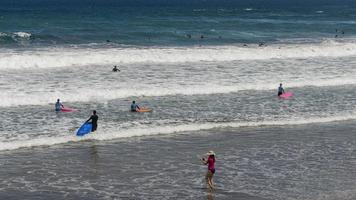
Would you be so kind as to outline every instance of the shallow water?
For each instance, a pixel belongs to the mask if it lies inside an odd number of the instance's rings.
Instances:
[[[191,131],[181,134],[127,138],[114,140],[110,142],[103,142],[95,140],[71,143],[49,147],[39,147],[28,149],[21,149],[9,152],[2,152],[0,156],[1,198],[16,199],[27,197],[31,199],[75,199],[79,198],[92,199],[205,199],[249,199],[254,200],[271,199],[275,200],[284,199],[312,200],[321,199],[354,199],[356,194],[354,190],[356,173],[354,166],[356,162],[354,135],[351,131],[355,129],[354,121],[336,123],[284,126],[271,126],[236,128],[218,128],[205,131]],[[216,172],[214,176],[217,191],[210,195],[205,188],[204,179],[205,168],[198,159],[211,148],[217,153]]]

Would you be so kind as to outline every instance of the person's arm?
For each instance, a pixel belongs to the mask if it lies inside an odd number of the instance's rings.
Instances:
[[[137,104],[136,106],[137,107],[135,108],[140,110],[140,108]]]
[[[284,88],[282,88],[282,93],[285,93]]]
[[[63,109],[64,107],[62,103],[61,102],[60,104]]]
[[[84,123],[88,123],[91,119],[92,121],[93,116],[92,116]]]
[[[201,160],[204,165],[207,165],[208,164],[208,160],[204,158],[201,159]]]

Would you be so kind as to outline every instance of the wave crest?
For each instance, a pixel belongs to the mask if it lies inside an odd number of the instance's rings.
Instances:
[[[288,44],[280,45],[276,44],[269,46],[261,47],[253,46],[249,47],[229,46],[208,46],[204,47],[168,48],[111,48],[105,47],[99,48],[79,47],[67,48],[69,47],[44,48],[34,49],[26,51],[10,51],[8,50],[0,52],[0,70],[9,69],[40,68],[51,68],[96,65],[109,65],[119,62],[123,64],[142,63],[169,63],[202,62],[216,62],[242,60],[254,60],[277,59],[324,57],[333,57],[356,56],[356,43],[352,42],[342,43],[333,40],[329,40],[316,44]]]

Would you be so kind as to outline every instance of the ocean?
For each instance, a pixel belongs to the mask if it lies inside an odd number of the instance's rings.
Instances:
[[[356,115],[356,2],[347,0],[300,1],[264,0],[192,0],[130,0],[2,0],[0,4],[0,110],[4,118],[0,122],[0,199],[234,199],[257,200],[347,200],[356,198],[356,171],[352,168],[356,164],[354,135]],[[217,152],[217,169],[214,179],[217,190],[211,194],[205,187],[204,176],[206,169],[199,160],[209,149]],[[98,131],[83,137],[74,136],[76,131],[95,109],[99,113]],[[67,106],[79,110],[71,113],[54,113],[54,104],[58,98]],[[144,113],[128,112],[133,99],[142,107],[153,108],[152,112]],[[280,83],[295,96],[285,100],[277,98],[277,89]],[[113,65],[118,65],[120,72],[111,72]]]

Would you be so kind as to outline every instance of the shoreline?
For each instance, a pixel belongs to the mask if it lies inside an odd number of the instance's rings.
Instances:
[[[114,140],[109,142],[97,141],[86,141],[47,148],[43,147],[28,149],[21,149],[10,152],[0,152],[0,159],[1,163],[0,177],[3,181],[0,197],[7,197],[15,199],[27,195],[41,196],[45,199],[79,198],[94,199],[118,198],[137,199],[170,199],[179,197],[181,199],[209,199],[209,193],[204,188],[204,174],[206,170],[206,166],[201,165],[197,157],[212,149],[217,153],[217,172],[214,179],[219,192],[213,194],[213,199],[268,199],[295,199],[303,193],[304,199],[309,199],[315,195],[311,190],[306,190],[302,185],[313,185],[321,181],[320,178],[331,178],[348,185],[343,189],[348,189],[353,186],[350,181],[356,174],[349,170],[351,163],[356,162],[356,157],[350,157],[354,147],[350,136],[355,137],[348,131],[356,128],[353,121],[344,121],[329,123],[287,126],[258,127],[217,129],[201,131],[195,134],[186,134],[170,136],[153,136]],[[318,193],[327,195],[340,188],[326,184],[319,189]],[[290,192],[288,188],[284,188],[285,183],[290,185],[296,192]],[[46,194],[47,190],[59,192]],[[18,187],[19,191],[8,193]],[[338,154],[334,148],[340,149]],[[279,193],[274,193],[278,187]],[[18,186],[23,183],[27,185]],[[335,152],[339,157],[334,156]]]

